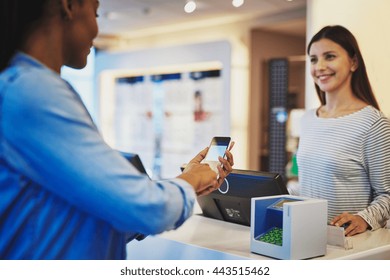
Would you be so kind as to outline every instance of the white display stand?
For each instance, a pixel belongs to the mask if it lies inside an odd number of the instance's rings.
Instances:
[[[304,259],[326,255],[327,241],[327,200],[305,198],[288,195],[281,195],[256,198],[252,198],[251,215],[251,239],[250,244],[251,252],[279,259]]]

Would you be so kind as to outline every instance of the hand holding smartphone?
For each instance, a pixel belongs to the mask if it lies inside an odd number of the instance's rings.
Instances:
[[[220,156],[224,158],[225,158],[225,153],[229,146],[231,141],[231,137],[213,137],[210,144],[208,151],[205,157],[202,161],[202,163],[207,163],[213,171],[215,171],[218,175],[219,173],[217,166],[221,164],[218,158]]]

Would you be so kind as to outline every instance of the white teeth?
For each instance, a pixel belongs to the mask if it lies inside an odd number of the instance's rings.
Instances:
[[[330,77],[330,75],[320,75],[322,76],[318,76],[319,81],[320,80],[324,80]]]

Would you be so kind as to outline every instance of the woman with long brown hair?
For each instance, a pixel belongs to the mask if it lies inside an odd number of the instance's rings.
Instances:
[[[311,64],[311,72],[321,104],[319,108],[313,109],[306,112],[302,119],[302,131],[297,155],[301,195],[319,198],[328,199],[328,218],[330,223],[337,226],[344,226],[346,235],[351,236],[369,229],[375,230],[385,225],[390,216],[390,122],[380,110],[370,85],[364,61],[357,42],[351,32],[342,26],[326,26],[313,36],[308,46],[308,53]]]

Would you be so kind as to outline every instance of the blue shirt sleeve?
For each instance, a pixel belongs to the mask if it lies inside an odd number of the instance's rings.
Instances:
[[[180,179],[175,179],[156,182],[141,174],[133,167],[116,151],[110,148],[103,140],[77,95],[57,74],[45,68],[28,68],[14,74],[4,90],[2,104],[2,148],[5,159],[13,169],[79,209],[110,223],[118,231],[127,232],[131,231],[146,234],[154,234],[178,227],[191,215],[195,197],[192,186]]]

